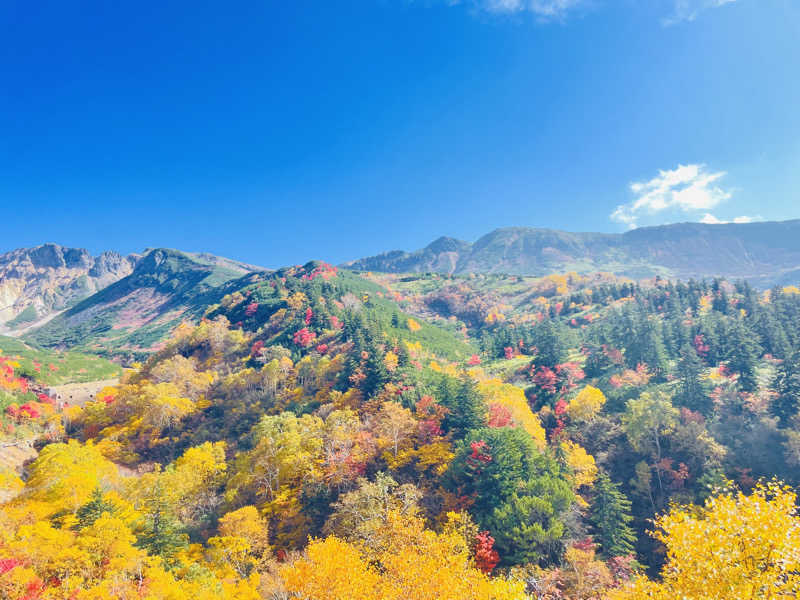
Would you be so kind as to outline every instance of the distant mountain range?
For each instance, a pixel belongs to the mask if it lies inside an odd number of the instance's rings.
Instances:
[[[473,243],[446,237],[439,238],[424,248],[413,252],[397,250],[345,263],[344,267],[356,270],[398,273],[407,272],[439,272],[452,274],[476,272],[539,276],[559,272],[608,272],[637,279],[659,276],[679,279],[721,277],[746,280],[759,287],[800,282],[800,219],[780,222],[764,222],[744,224],[715,224],[685,223],[635,229],[622,234],[580,233],[534,228],[506,228],[494,230]]]
[[[127,256],[107,251],[94,258],[85,250],[46,244],[33,248],[16,250],[0,255],[0,334],[19,336],[43,347],[72,348],[134,359],[153,351],[180,321],[201,317],[225,296],[250,284],[252,277],[263,277],[267,269],[208,254],[190,253],[161,248]],[[496,230],[471,243],[444,237],[415,252],[395,251],[347,263],[344,267],[357,271],[400,273],[440,272],[454,275],[475,272],[538,276],[562,272],[605,272],[637,279],[657,276],[678,279],[724,277],[730,280],[746,279],[760,288],[800,283],[800,219],[795,221],[716,225],[691,223],[636,229],[623,234],[575,233],[547,229],[509,228]]]

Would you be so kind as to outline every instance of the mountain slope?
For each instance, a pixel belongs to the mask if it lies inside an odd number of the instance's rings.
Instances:
[[[522,228],[506,228],[493,231],[471,244],[450,238],[441,238],[425,248],[414,252],[395,251],[346,263],[346,267],[358,270],[389,272],[438,272],[451,273],[488,272],[538,276],[556,272],[575,271],[582,273],[604,271],[635,278],[650,277],[657,275],[686,279],[718,276],[747,279],[762,287],[794,281],[800,269],[800,219],[782,222],[710,225],[697,223],[685,223],[636,229],[622,234],[578,233],[546,229]]]
[[[218,299],[220,286],[250,272],[254,267],[226,259],[199,254],[189,254],[170,249],[155,249],[146,254],[138,263],[132,273],[84,300],[26,336],[30,341],[45,347],[73,347],[116,356],[135,356],[154,349],[176,324],[186,317],[197,316]]]
[[[43,321],[56,312],[69,307],[131,273],[138,259],[136,255],[124,257],[116,252],[105,252],[94,258],[86,249],[68,248],[49,243],[32,248],[19,249],[0,255],[0,331],[11,331],[23,329]]]

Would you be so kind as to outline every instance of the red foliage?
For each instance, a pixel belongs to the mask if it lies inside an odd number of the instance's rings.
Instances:
[[[262,340],[258,340],[252,345],[251,350],[251,356],[256,356],[260,350],[264,347],[264,341]]]
[[[258,311],[259,305],[256,301],[252,303],[248,304],[245,310],[245,316],[250,317],[252,316]]]
[[[427,419],[425,420],[419,421],[418,428],[418,435],[423,442],[429,442],[434,438],[442,435],[443,431],[438,421],[434,419]]]
[[[566,413],[568,406],[567,402],[563,399],[559,399],[556,403],[554,407],[554,411],[557,416],[561,417]]]
[[[505,359],[509,360],[513,358],[514,356],[514,350],[513,348],[509,346],[510,347],[505,347],[504,350]]]
[[[621,583],[631,579],[635,571],[635,558],[631,555],[613,557],[607,561],[607,565],[616,581]]]
[[[541,367],[533,376],[533,382],[539,387],[548,393],[555,394],[556,390],[556,385],[558,377],[554,371],[547,367]]]
[[[483,440],[471,442],[470,447],[472,452],[467,461],[474,465],[481,463],[488,463],[492,461],[492,457],[487,451],[489,447],[487,443]]]
[[[572,544],[573,548],[586,552],[592,551],[595,549],[595,545],[591,538],[587,537],[577,541]]]
[[[705,360],[707,357],[710,350],[710,346],[705,343],[704,336],[701,334],[699,334],[694,337],[693,342],[694,347],[698,355]]]
[[[329,349],[328,344],[323,344],[316,345],[316,351],[321,354],[325,354],[328,350]]]
[[[450,410],[438,403],[430,395],[423,395],[417,403],[415,409],[415,416],[419,421],[418,430],[418,434],[421,440],[425,443],[429,442],[434,438],[442,435],[441,421]]]
[[[3,559],[0,559],[0,576],[15,568],[23,564],[21,560],[13,558],[7,558]]]
[[[331,316],[330,319],[331,326],[335,329],[339,329],[343,327],[343,323],[335,316]]]
[[[480,364],[481,363],[481,359],[480,358],[477,354],[473,354],[470,358],[467,363],[470,366],[476,366]]]
[[[308,307],[305,312],[305,314],[304,321],[306,325],[310,325],[313,317],[313,313],[312,308]]]
[[[513,419],[510,410],[504,405],[497,403],[492,403],[489,406],[488,427],[492,427],[497,428],[513,426]]]
[[[41,393],[37,393],[36,395],[39,402],[52,405],[54,404],[54,400],[47,395],[48,394]]]
[[[487,575],[491,573],[499,561],[499,553],[493,548],[495,540],[487,531],[479,533],[476,537],[476,542],[474,552],[475,560],[475,564],[477,568]]]
[[[327,263],[321,263],[310,272],[302,275],[301,278],[307,280],[312,281],[317,277],[321,277],[326,280],[337,276],[338,268]]]
[[[19,407],[19,416],[26,416],[32,419],[38,418],[42,415],[36,408],[29,403],[26,403]]]
[[[316,338],[316,334],[310,331],[306,328],[302,328],[295,333],[293,337],[293,340],[295,344],[304,348],[308,347]]]
[[[690,423],[694,423],[703,424],[705,421],[705,419],[701,413],[691,410],[685,407],[681,407],[680,412],[680,416],[682,423],[686,424]]]

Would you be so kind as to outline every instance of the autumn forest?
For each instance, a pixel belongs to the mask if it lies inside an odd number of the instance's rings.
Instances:
[[[800,524],[793,487],[800,482],[800,292],[792,286],[758,290],[741,281],[630,280],[606,274],[533,277],[498,275],[383,274],[350,271],[317,262],[270,272],[252,272],[221,284],[194,318],[182,317],[148,348],[97,348],[94,354],[1,337],[0,404],[2,415],[0,546],[0,596],[11,599],[398,599],[565,600],[663,598],[795,598],[800,585]],[[59,383],[109,381],[83,400],[63,397]]]

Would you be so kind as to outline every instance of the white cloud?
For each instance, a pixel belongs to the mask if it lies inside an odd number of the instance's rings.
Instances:
[[[542,19],[548,20],[564,18],[572,10],[583,4],[585,0],[451,0],[451,4],[456,5],[463,4],[470,5],[480,10],[491,13],[503,14],[531,13]]]
[[[703,164],[678,165],[674,170],[660,170],[657,176],[648,181],[631,183],[629,187],[636,197],[634,201],[617,207],[610,216],[612,220],[635,227],[640,217],[648,215],[654,215],[668,210],[672,212],[689,213],[700,211],[709,211],[731,197],[732,193],[723,189],[716,183],[727,174],[723,171],[709,172]]]
[[[741,216],[735,217],[731,220],[722,220],[710,213],[706,213],[700,220],[701,223],[708,224],[721,224],[734,223],[738,224],[745,223],[749,223],[763,220],[763,217],[758,215],[754,216]]]
[[[694,21],[699,13],[705,10],[718,7],[735,2],[737,0],[674,0],[674,9],[672,15],[662,20],[665,26],[673,25],[681,22]]]

